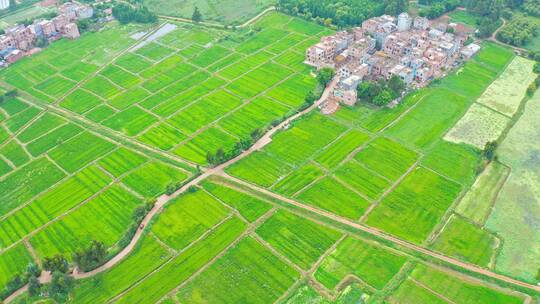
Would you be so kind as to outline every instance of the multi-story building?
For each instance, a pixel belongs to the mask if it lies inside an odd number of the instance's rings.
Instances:
[[[10,4],[9,0],[0,0],[0,10],[3,10],[9,8]]]
[[[425,86],[431,79],[443,75],[447,69],[452,68],[458,58],[469,58],[479,50],[474,45],[462,50],[463,43],[468,37],[463,33],[450,34],[440,30],[443,26],[432,27],[427,19],[422,17],[411,18],[408,14],[404,13],[395,18],[385,15],[365,20],[361,27],[357,27],[347,32],[343,31],[331,36],[321,38],[320,42],[307,50],[306,55],[306,62],[318,68],[329,66],[335,68],[338,84],[329,100],[322,109],[327,113],[336,110],[340,105],[335,103],[353,104],[356,100],[356,88],[361,81],[372,81],[381,78],[388,79],[394,75],[399,77],[409,86]]]

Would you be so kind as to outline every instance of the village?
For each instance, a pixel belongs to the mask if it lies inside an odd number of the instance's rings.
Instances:
[[[6,29],[4,34],[0,36],[0,66],[5,67],[26,56],[31,55],[41,50],[38,46],[39,41],[45,42],[46,45],[63,37],[69,39],[77,39],[80,35],[79,29],[76,22],[79,20],[91,18],[95,12],[91,6],[83,4],[71,2],[66,2],[58,7],[58,15],[50,20],[37,19],[31,24],[27,26],[21,24],[17,24]]]
[[[321,112],[325,114],[332,114],[339,109],[340,104],[351,106],[357,102],[357,87],[363,81],[375,81],[382,78],[387,79],[395,75],[399,77],[409,89],[419,88],[427,85],[431,80],[444,76],[449,70],[458,66],[462,61],[470,58],[480,50],[480,45],[473,43],[465,45],[471,33],[458,24],[434,22],[424,17],[417,17],[413,18],[406,13],[402,13],[397,17],[386,15],[365,20],[360,27],[356,27],[350,30],[337,32],[335,35],[322,37],[320,42],[307,49],[305,63],[314,67],[318,70],[327,67],[335,70],[335,84],[329,97],[321,104]]]

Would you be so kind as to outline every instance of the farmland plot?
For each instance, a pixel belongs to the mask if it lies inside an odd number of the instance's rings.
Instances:
[[[453,128],[446,134],[444,138],[449,141],[457,143],[464,143],[472,145],[479,149],[483,149],[486,143],[488,142],[497,140],[511,120],[509,118],[484,106],[477,104],[473,104],[467,112]]]
[[[522,294],[512,292],[484,284],[474,279],[466,278],[458,274],[451,274],[422,264],[418,264],[413,271],[410,277],[417,286],[413,290],[421,294],[428,293],[429,295],[424,295],[418,298],[433,298],[433,296],[443,297],[453,302],[457,302],[466,304],[471,303],[521,303],[525,300]],[[407,297],[408,292],[399,289],[406,288],[402,286],[398,289],[397,294],[390,296],[395,298],[396,303],[401,303],[401,297]]]
[[[539,127],[537,118],[540,112],[540,95],[538,91],[527,104],[523,115],[510,131],[498,150],[499,160],[504,164],[510,167],[512,171],[497,197],[491,214],[485,226],[503,239],[504,244],[498,257],[495,269],[504,273],[510,274],[522,279],[531,280],[535,277],[538,269],[540,236],[537,225],[540,221],[540,199],[538,195],[539,176],[538,171],[539,164],[536,157],[540,140],[537,131]],[[526,246],[530,250],[523,250]]]
[[[29,263],[34,262],[30,254],[26,248],[23,244],[20,244],[6,251],[5,251],[0,254],[0,288],[4,288],[9,281],[16,275],[21,275],[25,272],[27,267]]]
[[[339,283],[349,275],[354,275],[375,289],[382,289],[399,271],[406,261],[406,257],[374,244],[350,237],[343,239],[331,254],[324,259],[314,275],[315,279],[329,289],[334,290]]]
[[[177,296],[180,302],[192,302],[197,300],[210,303],[216,302],[237,303],[243,299],[248,299],[254,303],[266,303],[276,301],[298,278],[298,272],[277,257],[269,250],[252,238],[246,238],[234,247],[230,249],[227,253],[179,291]],[[207,286],[215,286],[209,290]]]
[[[294,263],[303,269],[307,269],[331,246],[337,241],[341,234],[333,229],[312,222],[308,220],[288,212],[280,210],[278,211],[263,223],[256,231],[259,236],[267,242],[279,252],[288,258]]]
[[[394,191],[384,198],[378,206],[369,215],[366,222],[368,224],[413,242],[420,243],[425,239],[439,222],[448,208],[457,197],[461,189],[459,185],[422,167],[418,167],[399,184]]]
[[[530,83],[532,83],[536,77],[536,74],[531,71],[535,62],[521,57],[515,57],[500,76],[491,84],[477,101],[477,102],[485,105],[499,112],[508,116],[512,116],[517,110],[522,100],[525,96],[525,92]]]

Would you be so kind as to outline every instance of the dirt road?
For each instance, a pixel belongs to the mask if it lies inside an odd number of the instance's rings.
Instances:
[[[363,225],[349,220],[323,210],[312,207],[282,196],[268,190],[236,178],[230,176],[223,172],[219,172],[220,175],[228,179],[262,193],[282,201],[303,209],[348,226],[370,234],[406,248],[431,257],[473,272],[511,284],[540,292],[540,286],[535,285],[523,282],[468,263],[449,257],[403,240],[388,234],[375,228]]]

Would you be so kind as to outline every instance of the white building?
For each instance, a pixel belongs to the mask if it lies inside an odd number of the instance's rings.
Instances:
[[[0,0],[0,10],[7,9],[9,6],[9,0]]]
[[[404,12],[398,16],[398,20],[397,25],[398,31],[402,32],[407,31],[411,28],[412,20],[408,14]]]
[[[461,51],[461,55],[462,54],[464,58],[468,59],[475,55],[480,49],[481,47],[478,45],[473,43],[469,45],[464,47]]]

